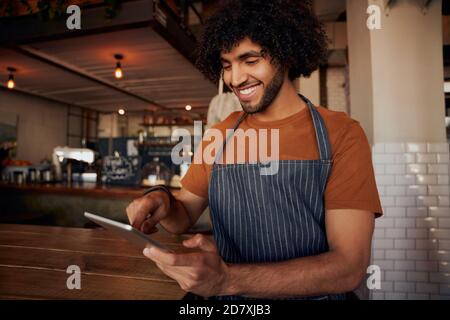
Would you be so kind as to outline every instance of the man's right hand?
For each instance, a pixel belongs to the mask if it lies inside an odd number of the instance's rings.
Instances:
[[[142,197],[136,199],[128,205],[126,209],[127,215],[131,225],[142,232],[149,234],[157,231],[156,225],[162,220],[168,217],[171,208],[170,197],[165,191],[153,191]]]

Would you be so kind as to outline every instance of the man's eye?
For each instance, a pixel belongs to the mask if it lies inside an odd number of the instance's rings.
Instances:
[[[225,65],[227,66],[223,66],[223,69],[228,71],[229,69],[230,71],[231,67],[230,65]]]
[[[249,65],[253,65],[255,64],[260,60],[248,60],[245,62]]]

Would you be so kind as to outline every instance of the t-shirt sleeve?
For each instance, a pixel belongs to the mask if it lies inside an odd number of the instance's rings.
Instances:
[[[352,209],[367,210],[375,213],[377,218],[383,214],[375,179],[370,145],[363,129],[357,121],[354,121],[345,128],[343,133],[338,136],[336,143],[336,150],[333,150],[333,163],[330,175],[326,186],[324,200],[326,209]]]

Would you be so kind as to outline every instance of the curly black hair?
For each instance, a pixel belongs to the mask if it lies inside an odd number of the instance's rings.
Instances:
[[[203,32],[199,41],[196,53],[196,64],[198,68],[204,75],[215,83],[219,81],[222,69],[220,55],[222,51],[229,52],[242,40],[247,37],[254,42],[260,45],[272,58],[277,65],[286,69],[291,80],[303,76],[308,76],[326,60],[328,41],[325,32],[321,23],[313,12],[310,0],[228,0],[205,23]]]

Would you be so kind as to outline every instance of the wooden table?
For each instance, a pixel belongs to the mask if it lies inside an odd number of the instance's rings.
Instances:
[[[0,298],[7,299],[181,299],[186,293],[182,291],[176,282],[163,274],[153,262],[143,256],[141,250],[130,245],[126,240],[117,237],[109,231],[101,229],[88,229],[26,225],[0,224]],[[68,277],[72,275],[65,272],[70,265],[78,265],[81,270],[81,289],[69,290],[66,284]],[[175,250],[182,250],[181,237],[157,233],[153,237]]]

